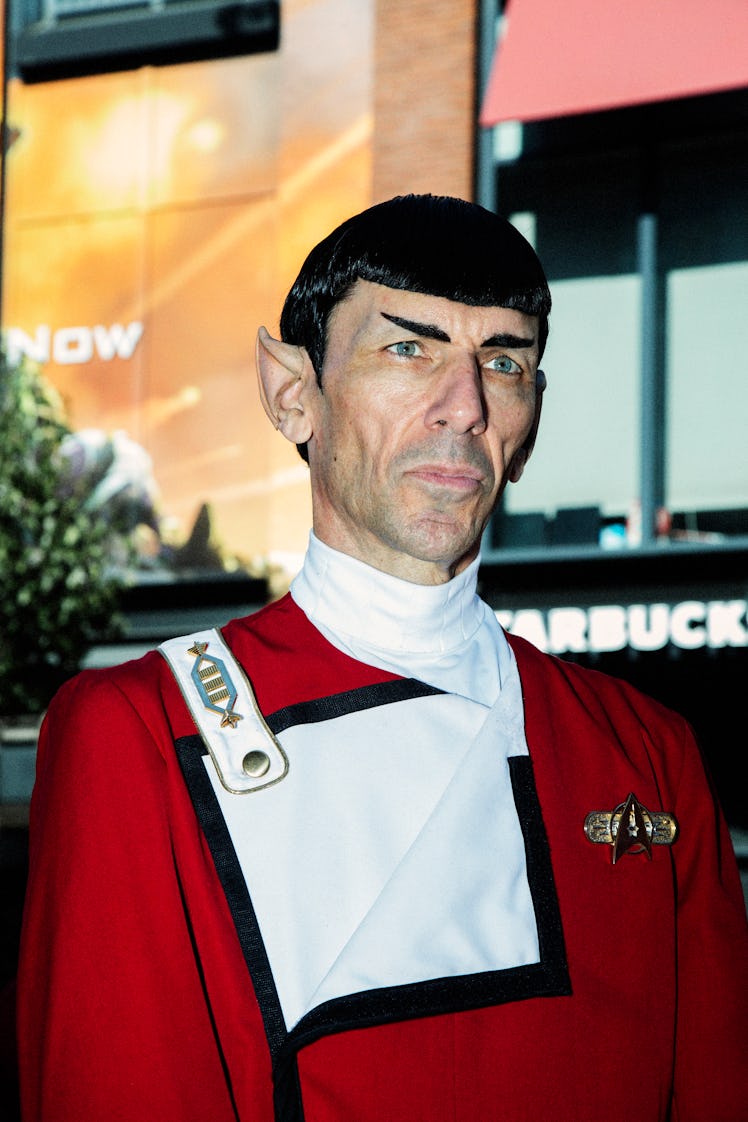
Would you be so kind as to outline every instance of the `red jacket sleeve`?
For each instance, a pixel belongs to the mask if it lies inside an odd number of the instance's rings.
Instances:
[[[711,1118],[737,1121],[748,1116],[745,1035],[748,1019],[748,945],[744,897],[728,830],[715,795],[710,790],[701,757],[688,728],[684,726],[685,749],[681,757],[683,764],[677,787],[677,806],[682,835],[673,850],[676,899],[678,985],[673,1122],[702,1122]]]
[[[205,990],[206,982],[193,947],[194,937],[175,858],[167,762],[143,716],[108,674],[86,673],[64,687],[52,704],[41,733],[36,783],[31,806],[30,867],[19,970],[19,1060],[24,1122],[147,1122],[225,1122],[236,1118]],[[148,716],[150,725],[166,722],[156,711]]]

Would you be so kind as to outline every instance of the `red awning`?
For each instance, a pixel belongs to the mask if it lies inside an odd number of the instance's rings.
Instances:
[[[748,0],[509,0],[480,117],[485,127],[507,120],[523,121],[569,115],[748,86]]]

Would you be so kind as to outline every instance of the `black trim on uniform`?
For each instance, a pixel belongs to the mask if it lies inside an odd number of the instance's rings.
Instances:
[[[271,731],[276,735],[295,725],[316,723],[382,705],[443,693],[445,691],[411,678],[407,678],[365,686],[328,696],[324,698],[294,704],[278,710],[265,719]]]
[[[196,813],[211,852],[218,875],[227,898],[258,1000],[271,1053],[275,1054],[285,1041],[287,1033],[271,969],[247,886],[220,807],[203,762],[208,753],[200,734],[178,738],[175,745],[179,760]]]
[[[528,878],[538,929],[540,962],[517,967],[380,988],[329,1000],[306,1014],[290,1032],[286,1030],[278,995],[252,903],[221,810],[203,762],[208,753],[199,735],[180,738],[175,744],[185,778],[230,907],[261,1011],[273,1067],[276,1122],[303,1122],[304,1116],[297,1062],[299,1049],[326,1035],[379,1024],[486,1007],[538,997],[567,996],[571,991],[562,927],[547,838],[535,786],[532,763],[528,756],[509,758],[509,769],[515,803],[524,838]],[[394,700],[388,687],[398,687],[396,700],[443,692],[407,679],[354,691],[280,710],[266,720],[274,732],[298,723],[326,719]]]
[[[514,799],[524,839],[528,880],[537,923],[541,962],[552,966],[557,978],[564,976],[570,987],[561,918],[550,857],[550,851],[535,784],[532,762],[530,756],[517,756],[508,760]]]

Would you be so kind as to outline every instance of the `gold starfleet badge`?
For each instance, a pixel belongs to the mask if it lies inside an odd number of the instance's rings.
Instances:
[[[585,819],[584,830],[588,839],[595,844],[611,845],[613,865],[623,853],[646,853],[651,861],[651,845],[672,845],[678,834],[678,825],[674,815],[664,812],[648,812],[631,792],[625,802],[620,804],[612,811],[592,811]]]

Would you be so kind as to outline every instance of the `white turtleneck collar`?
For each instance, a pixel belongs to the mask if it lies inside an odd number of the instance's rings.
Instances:
[[[478,557],[458,576],[442,585],[419,585],[391,576],[324,544],[312,533],[302,569],[291,585],[291,595],[307,616],[334,646],[363,662],[410,677],[488,705],[493,705],[501,689],[502,669],[512,657],[507,642],[492,610],[477,596]]]

